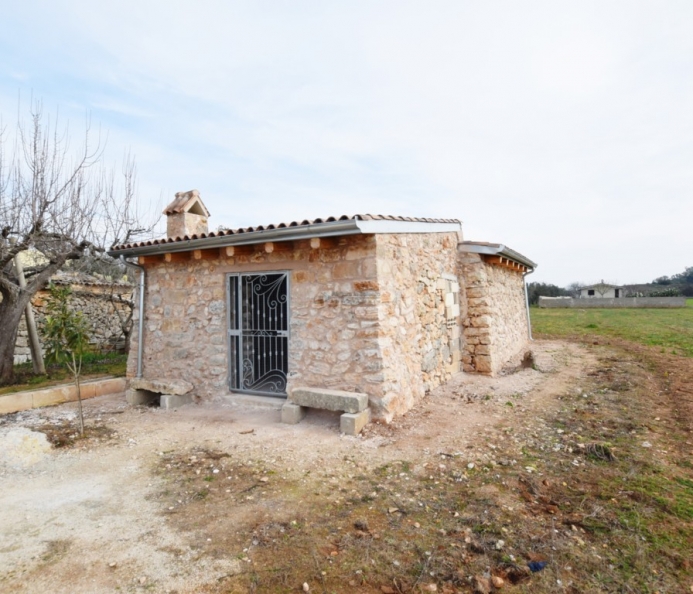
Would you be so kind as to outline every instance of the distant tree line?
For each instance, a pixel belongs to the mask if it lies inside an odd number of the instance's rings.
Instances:
[[[625,286],[626,296],[646,296],[657,297],[680,296],[693,297],[693,266],[687,268],[681,273],[670,276],[662,276],[655,279],[649,284]],[[540,296],[549,297],[579,297],[581,288],[587,283],[574,282],[564,288],[548,283],[530,282],[527,286],[530,305],[537,305]]]
[[[537,305],[540,296],[549,297],[571,296],[571,293],[565,289],[552,284],[533,282],[528,284],[528,297],[530,305]]]
[[[683,295],[689,297],[693,297],[693,266],[687,268],[681,273],[670,276],[662,276],[655,279],[651,283],[665,288],[655,292],[659,293],[663,293],[679,295]]]

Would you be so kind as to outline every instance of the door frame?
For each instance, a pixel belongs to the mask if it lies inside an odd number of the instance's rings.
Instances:
[[[227,365],[228,363],[227,385],[230,391],[234,393],[255,395],[280,398],[287,398],[287,392],[272,392],[242,389],[231,386],[232,376],[232,366],[236,366],[236,373],[240,376],[239,385],[242,385],[243,361],[243,330],[242,325],[239,321],[239,328],[231,329],[231,302],[230,279],[234,277],[239,278],[236,310],[241,316],[242,308],[242,278],[251,276],[274,275],[284,275],[286,283],[286,309],[287,315],[286,330],[282,337],[286,339],[285,370],[286,377],[288,381],[289,368],[290,323],[291,317],[291,275],[289,270],[261,270],[259,271],[237,272],[226,273],[225,278],[226,304]],[[234,336],[238,336],[238,357],[236,361],[232,361],[231,341]]]

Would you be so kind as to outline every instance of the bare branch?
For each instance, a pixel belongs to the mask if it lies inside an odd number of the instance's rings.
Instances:
[[[73,145],[69,126],[62,123],[58,111],[52,119],[45,114],[41,102],[31,99],[25,118],[18,114],[16,130],[10,131],[0,118],[0,296],[0,327],[4,328],[0,336],[0,381],[7,379],[10,348],[2,343],[17,334],[12,325],[19,322],[16,307],[26,305],[31,296],[45,284],[65,263],[101,254],[108,248],[144,230],[150,232],[158,222],[154,216],[147,216],[136,203],[137,177],[134,157],[126,151],[121,172],[105,163],[105,137],[99,129],[94,129],[87,114],[81,141]],[[27,288],[20,289],[12,271],[13,258],[24,252],[30,260]]]

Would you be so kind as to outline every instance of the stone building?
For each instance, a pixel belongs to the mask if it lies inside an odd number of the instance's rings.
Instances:
[[[196,191],[180,193],[167,209],[169,235],[162,239],[116,246],[109,255],[131,259],[144,269],[144,303],[141,341],[140,375],[148,380],[189,382],[197,399],[233,398],[242,393],[284,397],[300,386],[367,394],[372,417],[386,422],[412,408],[423,396],[461,371],[495,374],[519,364],[527,350],[529,330],[523,278],[536,264],[502,245],[464,241],[459,220],[362,215],[335,217],[207,233],[208,212]],[[132,332],[128,377],[138,376],[139,323]]]

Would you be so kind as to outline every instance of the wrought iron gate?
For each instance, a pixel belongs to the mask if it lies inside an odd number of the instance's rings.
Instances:
[[[230,274],[228,291],[229,301],[229,386],[230,390],[269,395],[285,395],[288,364],[288,278],[286,273],[267,273],[263,274]]]

